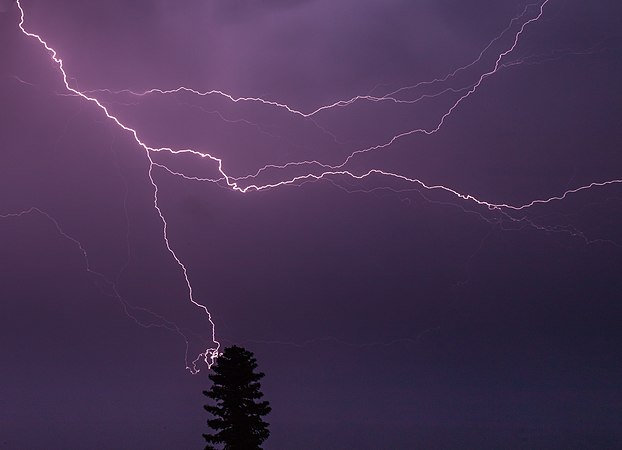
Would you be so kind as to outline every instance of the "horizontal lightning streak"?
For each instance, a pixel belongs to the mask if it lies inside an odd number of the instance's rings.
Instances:
[[[481,51],[475,60],[454,70],[443,77],[417,83],[417,84],[400,88],[382,96],[358,95],[346,100],[339,100],[327,105],[323,105],[309,112],[304,112],[284,103],[259,97],[237,97],[229,93],[216,89],[204,91],[184,86],[169,89],[153,88],[141,91],[136,91],[129,89],[116,90],[104,89],[98,89],[83,91],[87,93],[105,92],[115,94],[128,94],[141,97],[153,94],[170,95],[184,92],[203,97],[217,95],[236,103],[241,102],[256,102],[264,105],[277,107],[304,118],[309,118],[323,111],[339,107],[343,107],[351,105],[358,101],[363,100],[373,102],[379,102],[386,101],[409,104],[417,102],[423,98],[437,96],[453,90],[449,88],[439,93],[420,97],[413,100],[403,100],[394,97],[403,91],[412,90],[424,86],[445,82],[453,78],[459,73],[468,69],[480,62],[486,52],[510,30],[516,22],[522,18],[530,8],[538,4],[532,3],[527,5],[519,15],[511,19],[510,23],[503,31],[490,41],[488,45]]]
[[[419,128],[400,133],[390,138],[387,142],[355,151],[345,158],[341,164],[335,165],[326,165],[316,160],[297,162],[296,165],[316,165],[333,170],[337,170],[342,168],[348,164],[355,156],[373,151],[387,148],[397,141],[409,136],[419,134],[432,135],[437,133],[443,126],[447,118],[451,116],[455,109],[465,100],[478,90],[484,80],[498,72],[500,69],[501,60],[515,49],[518,44],[520,37],[528,25],[539,20],[544,12],[544,8],[550,0],[546,0],[540,5],[538,14],[534,17],[524,22],[515,35],[511,46],[506,50],[500,53],[495,62],[493,69],[482,74],[477,81],[466,93],[459,97],[447,111],[443,114],[435,127],[431,129]],[[258,174],[271,167],[267,165],[258,170]],[[291,164],[285,164],[281,168],[286,168]]]

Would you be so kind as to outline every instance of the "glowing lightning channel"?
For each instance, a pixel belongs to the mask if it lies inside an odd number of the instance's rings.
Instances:
[[[194,374],[199,372],[196,363],[202,358],[209,368],[215,361],[218,356],[220,344],[216,339],[215,332],[215,326],[211,314],[205,305],[198,302],[194,299],[192,286],[189,279],[186,267],[179,258],[171,246],[169,241],[167,232],[168,224],[158,204],[158,187],[153,177],[152,172],[154,162],[152,161],[151,152],[156,151],[172,150],[171,149],[163,148],[158,149],[150,147],[139,139],[137,131],[125,125],[116,117],[111,114],[106,107],[95,98],[89,96],[71,87],[68,81],[68,76],[65,71],[63,65],[63,61],[58,55],[55,49],[51,47],[38,34],[27,31],[24,27],[24,12],[20,0],[15,0],[20,11],[20,18],[19,27],[24,34],[38,41],[49,53],[61,72],[65,88],[70,92],[94,104],[102,110],[107,118],[111,120],[124,130],[130,132],[137,144],[144,149],[150,164],[148,174],[150,181],[154,188],[154,206],[163,224],[163,235],[166,247],[173,257],[181,269],[187,286],[189,300],[196,306],[204,310],[212,327],[212,340],[216,347],[206,349],[204,353],[199,354],[193,362],[191,367],[186,363],[186,368]],[[219,170],[221,167],[221,161],[207,154],[200,154],[198,151],[193,153],[199,154],[203,157],[207,157],[218,162]],[[221,171],[224,177],[227,176]]]
[[[475,83],[470,86],[466,93],[462,94],[440,118],[435,127],[430,129],[420,128],[412,129],[393,136],[388,141],[355,151],[349,154],[341,163],[334,165],[323,163],[317,160],[308,160],[291,162],[281,165],[268,164],[260,168],[253,174],[240,177],[229,176],[223,171],[221,159],[191,149],[175,150],[169,148],[155,149],[149,148],[142,144],[147,150],[156,151],[167,151],[174,154],[190,153],[203,157],[208,157],[218,163],[218,169],[227,185],[234,190],[244,193],[254,190],[258,191],[288,185],[312,176],[311,174],[301,176],[263,185],[252,184],[242,187],[238,181],[256,178],[265,171],[271,169],[281,170],[296,166],[315,166],[326,170],[319,175],[312,175],[317,179],[339,173],[359,178],[354,174],[342,170],[354,157],[366,153],[387,148],[406,137],[418,134],[432,135],[441,130],[446,121],[460,104],[476,92],[485,80],[496,73],[505,66],[500,62],[516,48],[523,33],[528,25],[539,20],[544,12],[544,8],[550,0],[546,0],[539,5],[538,14],[522,23],[515,35],[511,45],[504,51],[499,54],[492,69],[482,74]],[[284,104],[254,97],[241,97],[237,98],[223,92],[215,90],[204,93],[185,87],[181,87],[173,90],[163,91],[159,89],[152,89],[140,95],[156,92],[163,93],[172,93],[184,91],[192,92],[199,95],[207,95],[211,93],[219,93],[234,102],[243,101],[258,101],[265,104],[282,107],[293,113],[307,117],[316,113],[303,113]],[[475,61],[454,71],[440,81],[446,80],[460,71],[472,66],[481,59],[482,55],[495,41],[499,39],[510,29],[514,22],[524,15],[531,5],[528,5],[521,15],[513,19],[509,26],[499,35],[483,50]],[[90,98],[84,94],[80,94],[86,98]],[[339,106],[336,102],[333,106]]]
[[[133,133],[138,143],[148,151],[165,151],[175,154],[190,153],[203,158],[207,157],[216,162],[218,166],[218,170],[226,184],[234,190],[243,193],[251,191],[259,191],[292,184],[310,178],[321,179],[327,176],[339,174],[360,178],[366,177],[370,172],[364,175],[358,175],[343,169],[355,156],[374,151],[388,148],[397,141],[409,136],[419,134],[432,135],[437,133],[443,126],[447,118],[451,116],[458,106],[476,92],[485,80],[499,71],[504,66],[500,63],[504,57],[514,51],[518,44],[521,36],[528,25],[537,21],[541,18],[544,12],[544,8],[550,0],[545,0],[539,7],[538,14],[524,22],[514,36],[512,43],[507,49],[499,54],[492,69],[482,74],[466,93],[460,96],[440,118],[435,127],[431,129],[419,128],[406,131],[395,135],[386,142],[351,152],[340,164],[334,165],[325,164],[317,160],[310,160],[291,162],[281,165],[267,164],[252,175],[238,178],[228,175],[224,172],[222,160],[207,153],[202,153],[192,149],[183,149],[175,150],[167,147],[158,149],[149,147],[138,139],[136,131],[121,124],[117,118],[109,114],[102,104],[83,93],[78,95],[96,102],[106,113],[111,118],[125,129]],[[326,170],[318,175],[308,174],[262,185],[252,184],[242,187],[238,181],[245,179],[253,179],[263,172],[269,169],[285,169],[293,166],[317,166]],[[251,98],[263,103],[280,105],[282,104],[261,99]],[[399,174],[375,171],[390,176],[402,177]],[[286,105],[282,105],[295,114],[299,112]],[[223,93],[233,101],[242,101]],[[178,88],[178,90],[188,90],[188,88]],[[74,92],[79,92],[67,87]]]
[[[502,63],[503,59],[515,50],[526,27],[540,19],[549,0],[544,0],[538,7],[538,13],[521,24],[508,47],[498,55],[492,68],[480,75],[476,82],[461,90],[461,94],[441,116],[433,129],[417,128],[395,135],[386,142],[354,151],[339,164],[330,165],[314,160],[291,162],[280,166],[266,165],[253,174],[240,177],[229,176],[223,169],[223,160],[211,154],[191,149],[175,149],[168,147],[151,147],[140,138],[137,130],[126,125],[99,100],[88,94],[96,91],[81,91],[71,86],[61,58],[57,53],[40,35],[26,30],[24,26],[24,12],[20,0],[16,0],[20,13],[19,28],[25,35],[38,41],[48,52],[60,71],[65,88],[69,94],[78,96],[99,108],[107,118],[131,135],[138,146],[144,150],[149,162],[148,176],[153,189],[153,205],[162,223],[162,233],[165,245],[182,272],[185,281],[190,302],[204,311],[212,327],[212,341],[215,345],[197,356],[191,364],[185,364],[193,374],[199,371],[196,365],[201,359],[210,367],[218,356],[220,344],[216,339],[215,325],[206,306],[196,301],[187,268],[178,256],[169,241],[168,224],[159,202],[159,188],[153,173],[154,166],[166,170],[171,174],[185,179],[215,183],[241,193],[264,190],[325,179],[329,181],[334,177],[348,177],[359,180],[376,175],[416,185],[428,191],[441,190],[462,200],[499,212],[512,221],[523,221],[510,216],[509,212],[527,210],[533,206],[563,200],[569,195],[592,188],[618,184],[622,184],[622,179],[591,183],[580,187],[567,190],[561,195],[536,200],[520,205],[488,202],[443,185],[429,185],[418,179],[378,169],[372,169],[357,173],[344,168],[357,155],[387,148],[397,141],[415,134],[433,135],[443,128],[446,121],[462,103],[478,90],[484,81],[505,67],[517,64],[522,60]],[[457,69],[443,78],[399,89],[382,97],[360,96],[321,107],[309,113],[305,113],[286,104],[257,97],[236,97],[219,90],[202,92],[183,87],[172,90],[151,89],[142,93],[127,91],[137,95],[145,95],[149,93],[173,93],[185,91],[200,95],[218,94],[227,98],[233,102],[254,101],[270,106],[282,107],[291,113],[307,118],[326,109],[343,106],[359,100],[407,102],[394,97],[399,93],[422,85],[445,81],[453,77],[459,72],[473,66],[481,60],[484,53],[513,27],[516,21],[522,18],[534,4],[526,6],[523,12],[512,20],[506,29],[483,50],[475,61]],[[219,178],[208,178],[190,177],[182,173],[171,170],[166,165],[154,162],[152,153],[165,152],[173,155],[188,154],[209,159],[218,168]],[[296,166],[313,166],[322,168],[321,173],[309,173],[273,181],[269,183],[240,185],[240,181],[258,178],[259,174],[269,169],[284,169]]]
[[[328,165],[316,160],[301,161],[293,163],[288,163],[281,166],[267,165],[261,168],[256,172],[255,176],[270,168],[275,168],[283,169],[295,165],[316,165],[328,170],[327,174],[335,170],[340,170],[350,162],[355,156],[366,153],[387,148],[397,141],[409,136],[419,134],[432,135],[438,132],[443,126],[447,118],[451,116],[455,109],[465,100],[475,93],[484,81],[491,76],[497,73],[501,68],[501,62],[504,57],[514,51],[518,44],[521,36],[528,25],[539,20],[542,16],[544,12],[544,8],[550,0],[546,0],[540,5],[538,14],[534,17],[524,22],[515,35],[511,46],[506,50],[500,53],[496,60],[493,68],[489,71],[482,74],[477,81],[465,94],[461,95],[441,117],[436,126],[432,129],[418,128],[403,132],[395,135],[386,142],[355,151],[348,155],[339,165]],[[255,188],[258,186],[252,185],[242,189]],[[278,183],[270,187],[275,187],[279,185]]]
[[[332,103],[320,106],[309,112],[304,112],[284,103],[259,97],[244,96],[238,97],[218,89],[203,91],[194,88],[183,86],[170,89],[153,88],[141,91],[136,91],[129,89],[114,90],[106,89],[98,89],[83,91],[85,93],[93,93],[104,92],[114,94],[128,94],[140,97],[152,94],[170,95],[184,92],[203,97],[217,95],[227,99],[233,103],[246,102],[254,102],[283,109],[293,114],[307,119],[323,111],[340,107],[345,107],[353,104],[358,101],[382,102],[387,101],[398,103],[410,104],[418,102],[423,98],[434,97],[454,90],[449,88],[432,95],[424,95],[412,100],[406,100],[395,98],[397,94],[409,90],[444,82],[453,78],[459,73],[471,68],[481,61],[485,53],[509,31],[517,21],[524,17],[531,7],[537,6],[537,2],[526,5],[522,12],[515,17],[511,19],[507,27],[491,40],[473,61],[457,68],[443,77],[421,82],[414,85],[399,88],[380,97],[369,95],[358,95],[346,100],[339,100]]]

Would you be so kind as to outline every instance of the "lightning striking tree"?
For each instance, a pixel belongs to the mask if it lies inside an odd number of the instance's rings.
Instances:
[[[268,401],[258,401],[263,397],[259,380],[264,377],[264,373],[256,372],[257,364],[252,352],[237,346],[232,346],[225,349],[212,368],[213,373],[208,376],[213,383],[210,391],[203,391],[204,395],[215,401],[215,405],[205,405],[204,408],[216,418],[207,421],[209,427],[216,433],[203,435],[207,443],[205,450],[213,450],[217,448],[210,444],[222,444],[224,450],[261,450],[261,445],[269,436],[268,424],[261,418],[271,411]]]

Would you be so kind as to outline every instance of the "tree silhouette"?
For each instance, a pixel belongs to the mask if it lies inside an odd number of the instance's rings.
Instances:
[[[259,381],[265,373],[255,372],[257,364],[252,352],[237,346],[232,346],[225,349],[212,368],[213,373],[208,376],[213,383],[209,391],[203,391],[204,395],[215,401],[215,405],[205,405],[204,408],[215,417],[207,421],[208,425],[216,433],[203,435],[207,443],[205,449],[213,450],[217,448],[210,444],[222,444],[224,450],[250,450],[261,449],[261,445],[269,436],[268,424],[261,418],[270,412],[271,408],[268,401],[259,401],[263,396]]]

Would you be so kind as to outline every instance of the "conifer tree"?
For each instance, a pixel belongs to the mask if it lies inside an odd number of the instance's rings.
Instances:
[[[252,352],[237,346],[232,346],[225,349],[217,359],[208,378],[213,382],[210,389],[202,393],[215,402],[204,407],[214,418],[207,421],[208,425],[215,433],[202,434],[207,442],[205,450],[212,450],[219,448],[212,445],[222,445],[222,450],[261,450],[261,445],[269,436],[268,424],[262,418],[272,410],[268,401],[259,401],[263,397],[259,380],[264,377],[264,373],[256,372],[257,364]]]

